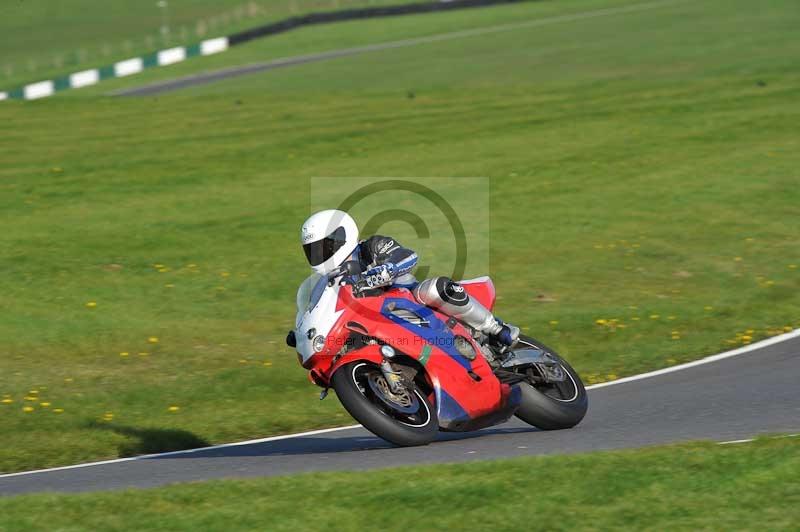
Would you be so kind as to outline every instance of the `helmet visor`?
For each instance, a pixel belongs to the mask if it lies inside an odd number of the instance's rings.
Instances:
[[[339,227],[325,238],[303,245],[303,249],[310,265],[315,266],[321,264],[333,256],[346,242],[344,227]]]

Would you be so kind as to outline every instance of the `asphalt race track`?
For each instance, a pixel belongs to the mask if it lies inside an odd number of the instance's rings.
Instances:
[[[573,453],[597,450],[627,448],[697,439],[724,441],[742,439],[765,433],[800,433],[800,334],[793,334],[778,342],[769,342],[746,353],[654,376],[593,388],[590,392],[590,409],[584,421],[574,429],[545,433],[515,420],[499,426],[468,434],[442,434],[438,441],[426,447],[396,448],[359,427],[324,431],[280,439],[115,461],[55,470],[0,476],[0,495],[47,491],[85,491],[155,486],[178,482],[231,477],[257,477],[329,470],[358,470],[417,464],[455,462],[542,454]]]

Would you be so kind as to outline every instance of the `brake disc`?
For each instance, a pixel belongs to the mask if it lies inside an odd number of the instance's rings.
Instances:
[[[383,375],[370,375],[368,379],[368,383],[375,396],[395,411],[407,414],[415,414],[419,409],[419,402],[415,394],[410,393],[405,387],[401,393],[396,394],[391,391]]]

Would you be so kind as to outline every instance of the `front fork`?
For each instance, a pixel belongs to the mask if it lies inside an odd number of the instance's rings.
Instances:
[[[402,393],[403,389],[402,378],[402,372],[393,370],[390,363],[386,358],[381,362],[380,367],[381,371],[392,393],[397,394]]]

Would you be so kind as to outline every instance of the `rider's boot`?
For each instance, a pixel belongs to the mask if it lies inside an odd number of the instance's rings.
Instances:
[[[463,322],[475,329],[487,335],[499,346],[512,347],[516,344],[519,336],[519,328],[503,322],[495,317],[491,312],[478,301],[470,297],[462,286],[446,277],[440,277],[424,280],[414,288],[413,293],[419,302],[438,310]]]
[[[508,347],[514,347],[518,342],[520,331],[519,327],[507,323],[503,323],[500,319],[497,320],[501,327],[500,332],[495,335],[494,338],[498,344]]]

